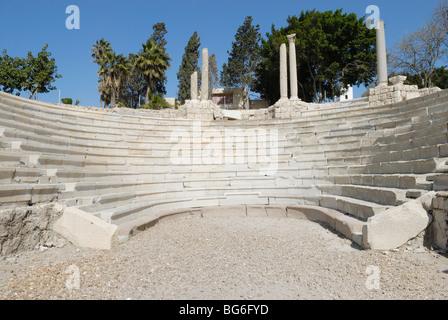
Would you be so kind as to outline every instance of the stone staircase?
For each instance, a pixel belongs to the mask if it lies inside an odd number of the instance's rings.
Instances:
[[[225,211],[229,206],[262,207],[284,212],[284,217],[298,217],[325,222],[363,247],[363,229],[371,218],[416,199],[433,190],[448,189],[448,91],[442,92],[392,105],[371,108],[364,99],[334,107],[304,110],[301,118],[240,121],[201,121],[186,119],[162,119],[146,115],[136,116],[112,111],[62,106],[23,99],[0,92],[0,210],[49,202],[56,202],[79,209],[118,227],[120,236],[125,238],[138,228],[150,225],[165,215],[211,207],[220,207]],[[203,154],[212,141],[204,133],[223,137],[221,162]],[[188,135],[188,158],[179,160],[172,152],[180,144],[175,132]],[[231,134],[234,140],[223,141]],[[242,149],[238,141],[247,142]]]

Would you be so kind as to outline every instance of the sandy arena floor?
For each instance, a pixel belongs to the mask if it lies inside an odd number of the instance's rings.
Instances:
[[[303,220],[260,218],[199,218],[194,216],[164,221],[147,231],[136,236],[109,252],[78,249],[70,245],[60,249],[52,248],[42,252],[38,250],[13,256],[0,258],[0,299],[181,299],[192,300],[215,299],[283,300],[308,299],[448,299],[448,258],[444,254],[420,248],[404,247],[397,251],[383,252],[365,251],[319,224]]]

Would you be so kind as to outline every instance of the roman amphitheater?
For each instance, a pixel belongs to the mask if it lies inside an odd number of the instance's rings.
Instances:
[[[420,237],[426,247],[444,252],[447,247],[448,223],[448,148],[448,92],[437,88],[420,90],[403,84],[404,78],[398,77],[369,90],[361,99],[318,105],[284,97],[270,109],[240,111],[228,114],[208,100],[193,100],[178,109],[152,110],[104,109],[61,105],[29,100],[0,92],[0,210],[0,251],[3,257],[44,247],[57,246],[58,241],[67,241],[79,248],[114,250],[165,221],[182,221],[188,217],[225,219],[231,220],[267,218],[275,225],[279,221],[309,221],[309,228],[330,230],[334,237],[350,242],[352,247],[362,251],[394,252]]]

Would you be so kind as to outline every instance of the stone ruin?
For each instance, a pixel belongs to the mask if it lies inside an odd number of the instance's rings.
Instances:
[[[294,35],[288,37],[290,49],[291,87],[289,99],[288,92],[286,45],[281,45],[280,72],[281,98],[275,105],[263,110],[242,110],[240,120],[226,121],[226,114],[208,99],[207,59],[203,60],[202,91],[199,98],[197,86],[197,74],[192,74],[191,101],[177,110],[149,110],[105,109],[60,105],[29,100],[0,92],[0,255],[8,255],[19,251],[63,245],[67,240],[78,246],[100,249],[109,249],[168,217],[187,216],[269,217],[287,219],[306,219],[326,224],[329,228],[351,240],[362,249],[387,250],[403,246],[410,240],[420,237],[430,246],[446,251],[448,234],[448,195],[448,91],[434,89],[423,91],[404,85],[402,77],[390,79],[392,85],[388,86],[385,54],[378,54],[379,84],[360,99],[323,105],[306,103],[298,99],[294,50]],[[384,27],[377,30],[380,43],[384,37]]]

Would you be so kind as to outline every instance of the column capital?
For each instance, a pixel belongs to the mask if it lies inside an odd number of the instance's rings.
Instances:
[[[290,43],[294,42],[296,38],[296,34],[289,34],[291,35],[287,35],[287,36],[289,43]]]

